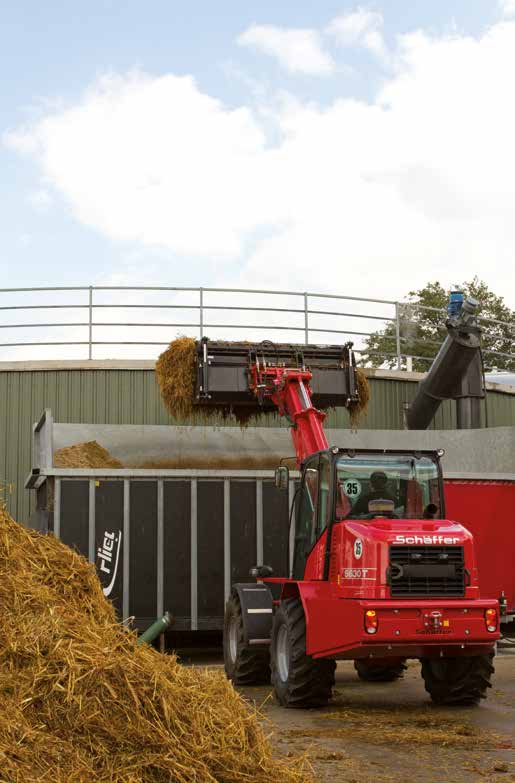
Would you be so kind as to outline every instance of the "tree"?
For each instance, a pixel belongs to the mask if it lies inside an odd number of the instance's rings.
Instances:
[[[424,372],[428,370],[446,335],[445,323],[447,316],[446,310],[449,294],[438,282],[429,282],[425,287],[417,291],[410,291],[404,302],[398,304],[402,363],[403,370],[407,365],[406,356],[413,356],[413,369]],[[515,371],[515,365],[515,313],[505,304],[504,300],[489,289],[486,283],[476,277],[471,281],[460,286],[465,294],[476,298],[480,304],[479,314],[484,331],[482,343],[485,367],[489,369],[495,368]],[[397,368],[397,328],[395,322],[389,322],[385,328],[370,335],[367,339],[362,357],[368,366]]]

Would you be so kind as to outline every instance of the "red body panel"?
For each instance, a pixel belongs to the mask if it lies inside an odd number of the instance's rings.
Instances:
[[[327,537],[327,529],[319,538],[309,555],[306,564],[304,576],[305,580],[319,580],[324,578],[324,570],[326,549]]]
[[[283,597],[298,595],[302,601],[306,618],[307,637],[306,652],[314,657],[331,657],[341,659],[355,659],[365,657],[426,657],[486,654],[492,650],[500,635],[499,631],[491,633],[486,630],[484,612],[489,608],[498,609],[498,601],[490,600],[442,599],[418,600],[408,599],[392,600],[362,600],[344,599],[338,586],[326,581],[313,582],[271,579],[265,582],[283,582]],[[440,632],[428,631],[425,625],[426,616],[435,611],[440,612],[443,620],[449,623]],[[364,614],[369,609],[375,610],[378,618],[378,632],[372,635],[366,632],[364,626]]]
[[[498,608],[497,602],[490,600],[463,600],[433,599],[425,601],[407,600],[373,601],[340,599],[336,587],[324,581],[316,584],[303,582],[298,585],[306,616],[307,632],[307,653],[316,657],[333,656],[350,658],[365,657],[369,655],[419,657],[438,655],[443,650],[445,655],[468,654],[477,654],[491,650],[500,634],[486,631],[484,613],[487,608]],[[449,624],[445,631],[438,633],[427,633],[424,627],[424,614],[435,610],[440,611]],[[378,632],[372,635],[366,633],[364,627],[364,614],[367,609],[375,609],[378,619]]]
[[[445,520],[432,521],[416,520],[376,519],[368,521],[353,520],[334,523],[332,534],[329,576],[329,580],[337,584],[343,598],[359,598],[390,599],[390,591],[386,581],[386,574],[389,562],[389,544],[439,544],[462,545],[464,549],[465,564],[470,574],[470,584],[465,590],[465,598],[472,599],[479,598],[478,574],[474,556],[474,548],[471,534],[459,524]],[[355,541],[361,542],[357,556]]]
[[[282,597],[300,596],[304,607],[307,631],[307,652],[315,657],[356,658],[373,656],[380,657],[420,657],[482,654],[491,651],[500,634],[487,631],[484,613],[487,608],[498,609],[498,601],[490,599],[480,600],[472,534],[454,521],[374,519],[369,521],[351,520],[334,523],[332,530],[329,581],[324,581],[323,577],[327,531],[320,539],[308,557],[304,581],[269,579],[263,581],[283,584]],[[404,545],[426,544],[463,546],[466,566],[470,573],[470,585],[465,588],[465,596],[452,599],[441,597],[392,599],[386,579],[390,544]],[[374,609],[378,618],[378,632],[368,635],[364,626],[364,614],[367,609]],[[432,612],[440,612],[442,627],[428,630],[427,621]]]
[[[477,557],[480,591],[482,597],[499,598],[503,590],[508,603],[508,610],[515,611],[515,482],[499,481],[445,480],[446,512],[448,516],[464,525],[473,536]]]

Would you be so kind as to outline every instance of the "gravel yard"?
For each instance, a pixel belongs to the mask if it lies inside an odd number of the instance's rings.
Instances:
[[[319,783],[462,783],[515,781],[515,654],[505,652],[496,657],[493,684],[486,701],[476,708],[434,708],[425,692],[418,662],[411,661],[403,679],[399,682],[382,684],[364,683],[358,679],[352,662],[340,662],[337,669],[335,697],[327,709],[306,711],[283,709],[274,703],[270,687],[244,688],[243,694],[261,708],[280,754],[308,753]],[[194,656],[195,664],[222,665],[219,657]]]

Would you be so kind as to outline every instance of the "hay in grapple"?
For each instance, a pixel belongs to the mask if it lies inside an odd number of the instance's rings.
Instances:
[[[166,408],[174,419],[183,419],[188,417],[192,414],[195,391],[196,365],[196,339],[185,337],[180,337],[170,343],[169,347],[160,355],[157,361],[155,370],[158,383],[160,388],[161,396]]]
[[[250,400],[248,405],[240,405],[233,407],[229,405],[194,405],[197,367],[196,352],[196,339],[187,337],[180,337],[170,343],[169,347],[160,355],[156,363],[156,377],[160,388],[161,396],[167,410],[174,419],[199,424],[209,422],[214,424],[218,421],[222,422],[232,416],[240,426],[245,427],[250,420],[259,418],[266,414],[260,409],[258,405]]]
[[[160,388],[161,396],[166,408],[174,419],[183,421],[187,419],[190,423],[204,423],[210,421],[216,424],[216,420],[224,420],[232,416],[243,428],[251,421],[270,415],[270,408],[265,412],[257,402],[250,399],[248,404],[239,404],[234,406],[218,404],[194,405],[197,367],[196,350],[196,342],[194,338],[180,337],[170,343],[169,347],[160,355],[156,364],[156,377]],[[363,370],[358,368],[355,372],[359,399],[348,407],[352,426],[356,426],[361,416],[367,410],[370,393],[368,380]]]
[[[369,382],[364,370],[360,368],[356,368],[356,381],[358,396],[358,400],[355,402],[351,402],[348,408],[351,425],[353,427],[357,427],[362,415],[366,412],[370,398],[370,387]]]
[[[137,646],[135,633],[117,623],[111,604],[105,599],[93,565],[51,536],[43,536],[18,525],[0,508],[0,781],[21,783],[197,783],[302,783],[311,779],[304,760],[275,759],[257,717],[221,673],[181,667],[173,656],[163,656],[147,645]]]
[[[111,455],[109,452],[96,441],[90,441],[62,448],[57,450],[54,455],[54,466],[68,468],[120,468],[124,467],[122,463]]]
[[[156,363],[156,376],[162,399],[169,414],[176,420],[200,424],[208,422],[215,424],[218,419],[221,423],[232,415],[243,428],[252,419],[266,415],[259,409],[258,405],[250,401],[248,405],[240,405],[234,408],[229,405],[194,405],[197,368],[197,357],[196,340],[191,337],[179,337],[170,343],[168,347],[159,357]]]

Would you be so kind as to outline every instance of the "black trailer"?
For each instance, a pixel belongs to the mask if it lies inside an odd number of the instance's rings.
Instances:
[[[135,627],[144,628],[167,609],[174,615],[174,630],[218,630],[222,628],[225,601],[234,582],[250,581],[249,568],[265,563],[272,566],[277,574],[288,569],[289,496],[275,487],[273,471],[161,470],[158,475],[149,470],[57,469],[37,490],[37,511],[33,519],[43,530],[51,532],[95,563],[106,596],[112,600],[121,618],[135,617]],[[295,488],[291,480],[290,499]]]

